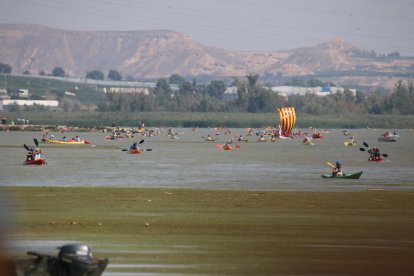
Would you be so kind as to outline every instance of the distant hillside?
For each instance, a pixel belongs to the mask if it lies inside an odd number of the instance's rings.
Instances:
[[[186,76],[194,76],[205,75],[221,77],[226,76],[244,76],[249,73],[267,74],[289,76],[312,75],[329,72],[348,72],[352,71],[365,72],[372,72],[399,74],[411,74],[414,70],[414,60],[410,58],[389,58],[385,59],[371,58],[367,55],[367,51],[360,49],[341,39],[335,39],[316,46],[276,52],[261,53],[229,51],[222,49],[205,46],[195,41],[191,37],[172,31],[77,31],[59,30],[37,25],[4,25],[0,26],[0,62],[9,64],[13,69],[13,73],[20,73],[27,70],[35,75],[40,71],[51,72],[54,67],[61,66],[69,76],[84,77],[87,71],[100,70],[106,73],[111,69],[116,69],[124,76],[131,76],[143,78],[152,78],[167,77],[174,73]],[[339,74],[340,77],[350,80],[346,75]]]

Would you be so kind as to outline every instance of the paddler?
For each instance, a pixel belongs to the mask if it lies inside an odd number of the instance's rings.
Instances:
[[[223,149],[227,150],[228,148],[229,150],[231,143],[232,145],[232,140],[231,139],[229,140],[223,145]]]
[[[135,140],[132,145],[130,147],[130,151],[137,150],[139,150],[138,144]]]
[[[332,175],[333,177],[338,176],[342,176],[344,175],[341,165],[341,161],[336,161],[336,165],[333,169],[332,171]]]
[[[307,144],[306,145],[311,143],[311,139],[310,138],[305,136],[304,140],[302,142],[303,144]]]
[[[30,161],[34,159],[34,149],[32,148],[30,148],[27,153],[26,158],[29,162]]]
[[[34,151],[33,156],[34,156],[34,160],[37,160],[42,158],[43,156],[42,152],[41,152],[40,148],[36,148]]]
[[[368,152],[370,155],[369,160],[376,160],[380,159],[381,155],[380,150],[378,147],[374,147],[374,148],[368,150]]]

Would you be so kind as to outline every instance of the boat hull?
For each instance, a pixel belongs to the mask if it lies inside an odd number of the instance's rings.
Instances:
[[[23,164],[26,165],[46,165],[46,160],[42,158],[34,160],[25,160]]]
[[[373,158],[370,157],[368,160],[368,161],[373,162],[384,162],[385,161],[383,157]]]
[[[57,144],[75,145],[88,144],[90,144],[90,142],[86,140],[81,140],[80,142],[74,141],[68,141],[64,142],[66,141],[56,140],[48,140],[48,143]]]
[[[140,154],[143,152],[140,150],[136,149],[134,150],[129,150],[128,153],[131,154]]]
[[[361,171],[356,173],[350,174],[346,174],[343,176],[332,176],[332,174],[328,175],[321,175],[323,179],[324,178],[341,179],[359,179],[363,172]]]
[[[378,138],[378,141],[383,142],[396,142],[397,140],[397,138],[393,136],[383,137],[382,136]]]

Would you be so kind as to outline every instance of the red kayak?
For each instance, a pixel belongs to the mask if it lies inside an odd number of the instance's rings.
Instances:
[[[112,136],[105,136],[105,139],[110,140],[121,140],[124,138],[121,136],[114,137]]]
[[[22,164],[27,165],[46,165],[47,161],[46,163],[46,159],[42,158],[38,158],[40,159],[32,160],[27,160]]]
[[[312,137],[314,139],[324,139],[324,136],[320,135],[322,134],[317,133],[315,134],[313,134]]]
[[[138,149],[133,149],[135,150],[129,150],[128,153],[131,154],[141,154],[142,152],[142,151]]]
[[[373,157],[375,158],[369,157],[368,161],[377,162],[385,162],[383,157],[379,156],[381,157]]]

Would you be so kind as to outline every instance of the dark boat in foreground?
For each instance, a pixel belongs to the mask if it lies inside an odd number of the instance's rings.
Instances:
[[[66,276],[97,276],[102,275],[108,264],[108,259],[100,259],[92,257],[91,249],[86,244],[68,244],[57,249],[60,249],[58,256],[49,255],[33,252],[27,252],[30,257],[23,259],[18,259],[13,262],[17,273],[12,275],[33,275]]]

